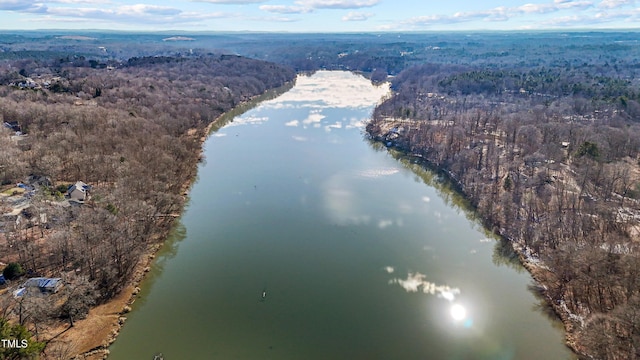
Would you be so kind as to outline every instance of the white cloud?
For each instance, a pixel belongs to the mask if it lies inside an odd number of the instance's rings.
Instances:
[[[598,7],[607,9],[611,9],[620,7],[628,5],[633,5],[637,2],[634,0],[602,0],[598,6]]]
[[[440,15],[429,15],[425,16],[419,16],[413,17],[402,22],[405,24],[409,25],[413,25],[426,26],[438,23],[442,23],[445,17],[444,17]]]
[[[348,14],[342,17],[342,21],[365,21],[374,16],[374,14],[372,13],[351,12],[350,12]]]
[[[541,14],[555,11],[557,10],[553,4],[537,4],[530,3],[522,5],[516,8],[517,11],[525,13],[541,13]]]
[[[557,8],[560,10],[569,9],[586,9],[591,7],[595,5],[593,1],[565,1],[557,4]]]
[[[634,17],[638,15],[638,11],[621,11],[619,12],[600,12],[593,15],[577,15],[558,17],[547,20],[541,23],[545,26],[556,27],[576,27],[591,26],[597,24],[626,21],[634,21]]]
[[[394,272],[395,270],[394,268],[390,266],[386,266],[384,269],[386,272],[390,274]]]
[[[553,26],[568,26],[582,24],[589,22],[588,17],[582,16],[573,15],[569,16],[557,17],[543,22],[544,25]]]
[[[372,7],[380,3],[380,0],[299,0],[294,3],[301,5],[311,8],[318,9],[356,9],[361,8]]]
[[[300,6],[273,5],[262,5],[258,8],[261,10],[273,13],[284,14],[300,14],[312,12],[313,10],[312,8]]]
[[[392,24],[384,24],[376,26],[376,30],[379,31],[390,31],[399,29],[401,27],[398,23],[394,23]]]
[[[31,0],[0,0],[0,11],[9,11],[32,12],[46,12],[47,6],[37,1]]]
[[[381,0],[297,0],[293,6],[285,5],[263,5],[259,7],[261,10],[273,13],[284,14],[299,14],[310,13],[317,9],[356,9],[370,7],[377,5]],[[352,12],[343,17],[343,21],[363,21],[374,15],[372,14],[368,14]],[[214,1],[230,1],[228,0],[211,0]],[[201,1],[209,1],[207,0],[198,0]]]
[[[279,17],[275,16],[273,17],[257,17],[251,18],[248,20],[257,21],[277,22],[296,22],[300,20],[287,17]]]
[[[325,9],[345,10],[338,19],[345,23],[359,21],[363,22],[380,15],[364,11],[381,4],[383,0],[296,0],[272,4],[278,1],[260,0],[188,0],[193,7],[197,2],[202,9],[192,10],[182,6],[184,2],[165,2],[141,1],[135,5],[123,0],[0,0],[0,11],[11,13],[39,14],[30,17],[29,21],[44,22],[84,22],[88,24],[125,24],[140,28],[150,25],[160,28],[168,26],[211,26],[204,21],[214,19],[236,19],[243,22],[249,28],[257,22],[272,22],[287,23],[304,21],[304,14],[315,13]],[[473,23],[463,27],[473,27],[483,22],[503,22],[512,20],[515,27],[521,28],[570,27],[587,27],[591,25],[608,24],[617,27],[624,23],[637,28],[639,18],[635,7],[639,2],[635,0],[528,0],[526,4],[509,5],[475,11],[461,11],[441,14],[417,11],[428,11],[431,7],[419,7],[411,10],[412,18],[388,20],[386,24],[382,23],[368,26],[380,30],[415,30],[444,27],[461,23]],[[246,11],[231,13],[206,11],[207,4],[213,7],[227,5],[245,6]],[[262,17],[250,11],[258,8],[272,17]],[[504,28],[510,25],[480,25],[482,26]],[[285,28],[284,24],[275,28]]]
[[[246,4],[261,3],[266,1],[268,0],[190,0],[193,2],[213,3],[214,4]]]
[[[54,22],[59,23],[83,23],[87,22],[83,19],[69,18],[59,18],[47,15],[44,15],[44,16],[30,20],[34,22],[50,23]]]
[[[113,3],[109,0],[52,0],[47,1],[50,3],[75,4],[108,4]]]
[[[299,121],[297,120],[293,120],[288,122],[287,123],[286,121],[285,126],[290,127],[295,127],[299,126]]]
[[[585,9],[593,6],[593,1],[557,1],[553,3],[531,4],[526,4],[516,8],[516,10],[525,13],[547,13],[556,12],[561,10],[572,9],[576,8],[579,9]]]
[[[451,15],[434,14],[421,16],[416,16],[403,21],[402,24],[412,27],[428,27],[434,25],[452,24],[479,20],[486,21],[506,21],[519,16],[543,15],[568,10],[576,11],[589,9],[594,6],[594,2],[586,0],[554,0],[553,2],[537,3],[529,3],[515,7],[508,7],[502,6],[491,9],[469,12],[458,12]],[[602,0],[605,1],[618,2],[630,0]],[[393,29],[394,25],[389,25],[386,29]]]
[[[147,14],[152,15],[156,15],[167,16],[176,15],[182,13],[180,9],[163,6],[152,5],[144,4],[136,4],[134,5],[124,5],[120,7],[117,12],[120,14],[130,14],[145,15]]]
[[[44,14],[41,18],[34,20],[36,21],[79,22],[84,21],[144,24],[163,24],[196,22],[209,19],[236,17],[240,15],[220,12],[185,12],[178,8],[166,6],[142,4],[96,7],[50,7],[34,1],[0,0],[0,10],[18,11]],[[56,0],[48,2],[53,3],[76,4],[111,4],[111,2],[103,0]]]

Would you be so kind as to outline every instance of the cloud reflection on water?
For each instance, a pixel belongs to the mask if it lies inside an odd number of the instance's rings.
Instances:
[[[364,77],[347,72],[337,72],[319,71],[310,76],[300,75],[296,81],[296,85],[293,89],[273,100],[267,102],[263,105],[268,108],[310,107],[315,108],[367,108],[378,102],[389,93],[389,85],[385,84],[372,88],[370,81]]]
[[[343,172],[335,174],[325,181],[321,188],[323,196],[323,201],[326,215],[331,221],[341,225],[359,225],[372,223],[374,225],[382,229],[386,228],[392,225],[403,226],[405,222],[400,218],[395,220],[387,218],[376,218],[372,219],[367,213],[369,210],[366,204],[359,200],[360,196],[357,194],[360,182],[364,180],[373,179],[398,173],[400,170],[397,168],[374,168],[372,169],[358,170],[347,172]]]
[[[225,124],[225,128],[234,127],[234,126],[251,125],[260,125],[268,121],[270,119],[267,117],[260,117],[252,115],[248,115],[250,116],[242,116],[234,118],[234,120],[226,125]]]
[[[341,122],[337,121],[333,124],[332,124],[325,126],[325,131],[330,132],[331,132],[332,129],[341,129],[343,128],[343,124]]]
[[[355,129],[360,129],[365,127],[367,122],[371,119],[367,118],[357,118],[353,117],[349,119],[344,119],[344,121],[348,124],[344,127],[347,129],[352,129],[357,128]]]
[[[380,219],[378,222],[378,228],[383,229],[394,225],[398,227],[402,227],[404,224],[404,220],[403,222],[402,218],[397,218],[395,221],[391,219]]]
[[[393,220],[383,219],[378,222],[378,226],[380,229],[384,229],[388,227],[393,225],[394,223],[394,221]]]
[[[318,124],[319,125],[326,116],[321,113],[322,112],[318,110],[314,110],[312,111],[311,111],[306,119],[302,121],[302,125],[303,124],[305,128],[309,125],[314,125]]]
[[[456,296],[460,294],[460,289],[451,287],[447,285],[439,285],[425,280],[427,276],[418,272],[414,273],[409,272],[406,279],[395,278],[389,281],[389,284],[397,284],[404,288],[408,292],[421,292],[427,294],[435,295],[451,302],[454,301]]]
[[[356,172],[357,176],[367,178],[379,178],[379,177],[392,175],[400,172],[400,168],[375,168],[373,169],[369,169],[358,171]]]

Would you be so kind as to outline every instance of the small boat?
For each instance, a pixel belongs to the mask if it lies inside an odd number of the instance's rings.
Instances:
[[[162,353],[158,353],[160,354],[154,355],[154,359],[152,360],[164,360],[164,357]]]

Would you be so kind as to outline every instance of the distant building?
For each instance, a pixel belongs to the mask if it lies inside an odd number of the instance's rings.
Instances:
[[[68,188],[67,195],[70,201],[73,201],[82,203],[87,199],[89,191],[90,191],[92,187],[81,181],[79,181],[72,185]]]
[[[17,121],[12,121],[8,122],[4,122],[4,126],[12,131],[17,132],[21,132],[21,127]]]
[[[23,285],[13,292],[14,297],[21,297],[27,295],[27,294],[42,293],[46,294],[51,293],[55,293],[59,291],[63,285],[61,278],[50,278],[38,277],[28,279]]]
[[[49,177],[39,175],[31,174],[28,178],[27,183],[34,187],[38,186],[50,187],[54,185]]]

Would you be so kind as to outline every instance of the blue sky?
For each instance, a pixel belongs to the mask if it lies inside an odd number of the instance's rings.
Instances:
[[[451,0],[203,0],[0,0],[0,29],[95,29],[155,31],[161,30],[214,31],[278,31],[301,32],[400,31],[453,30],[509,30],[593,28],[640,28],[640,0],[489,0],[485,1]]]

